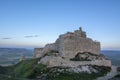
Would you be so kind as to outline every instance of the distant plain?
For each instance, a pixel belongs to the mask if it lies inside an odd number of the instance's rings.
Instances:
[[[21,57],[21,55],[24,55],[26,59],[34,58],[33,57],[34,49],[30,49],[20,48],[0,48],[0,65],[4,66],[11,65],[18,63]],[[106,56],[106,58],[107,58],[111,60],[112,61],[112,65],[120,66],[120,51],[105,50],[103,50],[100,52]]]

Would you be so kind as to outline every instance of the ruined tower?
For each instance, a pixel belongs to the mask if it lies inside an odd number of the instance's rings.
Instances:
[[[60,56],[66,58],[72,58],[79,52],[89,52],[93,54],[99,55],[100,53],[100,42],[93,41],[92,39],[87,37],[86,34],[87,33],[83,31],[81,27],[80,26],[79,30],[75,30],[74,32],[68,32],[59,36],[59,37],[56,41],[56,42],[52,44],[48,44],[42,49],[35,49],[35,50],[34,54],[35,53],[34,57],[40,57],[45,54],[45,53],[50,51],[51,50],[58,51]]]

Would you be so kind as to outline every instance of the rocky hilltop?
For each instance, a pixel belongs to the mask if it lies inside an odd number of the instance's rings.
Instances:
[[[8,67],[4,67],[0,66],[0,80],[23,80],[94,80],[103,78],[105,77],[100,77],[105,75],[109,72],[110,75],[115,71],[113,70],[111,70],[111,61],[107,59],[106,58],[103,54],[100,53],[100,42],[97,42],[91,39],[86,36],[86,32],[82,31],[82,28],[78,29],[80,30],[76,30],[73,32],[68,32],[59,36],[59,38],[54,42],[56,43],[48,44],[43,48],[35,48],[34,51],[34,59],[26,59],[25,61],[23,54],[21,57],[21,61],[18,63],[14,65]],[[7,50],[8,49],[3,49],[3,51],[1,50],[3,52]],[[108,80],[106,78],[104,79]],[[108,77],[109,77],[109,75],[107,76]],[[9,49],[8,50],[9,52]],[[11,53],[11,50],[10,51]]]
[[[74,32],[68,32],[59,36],[59,38],[54,42],[56,43],[48,44],[43,48],[35,48],[34,51],[34,58],[41,58],[39,62],[37,63],[41,63],[47,65],[49,67],[61,66],[64,67],[75,67],[89,65],[106,66],[111,67],[111,61],[106,59],[105,56],[100,53],[100,42],[92,40],[92,39],[87,37],[86,32],[83,31],[81,27],[80,26],[79,30],[75,30]]]

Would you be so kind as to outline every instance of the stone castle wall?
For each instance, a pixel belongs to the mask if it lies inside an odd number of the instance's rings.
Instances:
[[[34,52],[33,57],[36,58],[40,58],[38,57],[42,56],[42,52],[43,48],[34,48]]]
[[[57,46],[56,50],[58,50],[61,54],[63,57],[67,57],[72,58],[79,52],[90,52],[94,54],[100,54],[100,43],[98,42],[94,42],[92,39],[88,38],[79,37],[74,34],[68,34],[60,36],[58,40],[56,42],[56,48]]]
[[[54,43],[52,44],[48,44],[43,48],[34,48],[34,53],[33,57],[36,58],[38,58],[44,56],[44,54],[48,53],[50,50],[55,50],[55,44]]]
[[[65,34],[59,36],[59,37],[56,41],[56,42],[52,44],[48,44],[44,47],[42,51],[38,49],[35,49],[35,53],[39,52],[41,54],[40,57],[46,53],[47,52],[51,50],[55,50],[59,52],[60,56],[66,58],[72,58],[79,52],[90,52],[94,54],[100,54],[100,42],[93,41],[92,39],[86,37],[86,33],[80,28],[80,29],[73,32],[69,32]]]
[[[59,59],[56,57],[56,59],[54,59],[50,60],[48,64],[50,68],[51,67],[58,66],[71,67],[76,67],[82,65],[93,65],[102,66],[106,66],[111,67],[111,61],[109,60],[102,60],[88,61],[72,61]],[[55,61],[58,60],[60,61]],[[58,62],[59,62],[59,63],[58,64]]]
[[[92,53],[90,54],[95,54],[99,56],[100,54],[100,42],[93,41],[92,39],[88,38],[87,37],[85,32],[80,28],[80,29],[73,32],[69,32],[65,34],[60,35],[58,39],[54,42],[56,43],[48,44],[42,49],[43,48],[38,49],[40,48],[35,48],[34,51],[34,56],[35,58],[42,57],[42,59],[38,62],[40,63],[48,65],[50,67],[59,66],[72,67],[76,67],[80,65],[94,65],[103,66],[107,66],[111,67],[111,62],[110,60],[106,60],[105,58],[101,60],[97,60],[96,58],[96,60],[86,61],[70,61],[70,59],[75,57],[76,54],[80,52],[80,53],[87,52]],[[52,54],[50,53],[51,49],[54,53]],[[43,56],[46,54],[46,53],[50,55]]]
[[[87,61],[72,61],[63,59],[60,57],[48,57],[47,55],[47,57],[41,60],[40,63],[47,64],[49,68],[50,67],[58,66],[69,67],[76,67],[82,65],[93,65],[102,66],[106,66],[111,67],[111,61],[109,60],[101,60]]]

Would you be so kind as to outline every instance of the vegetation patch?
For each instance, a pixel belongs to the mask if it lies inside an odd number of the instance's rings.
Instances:
[[[119,78],[120,80],[120,67],[117,68],[118,74],[113,78]]]
[[[6,72],[1,72],[0,79],[1,80],[91,80],[95,79],[100,76],[102,76],[107,73],[110,69],[110,68],[102,66],[98,67],[100,66],[92,66],[95,68],[100,72],[96,73],[92,73],[90,74],[86,72],[74,73],[70,72],[66,70],[67,68],[67,67],[65,68],[61,67],[57,67],[47,68],[47,66],[42,64],[38,64],[38,62],[40,59],[39,57],[38,59],[34,59],[26,60],[22,61],[17,64],[13,66],[5,67],[7,68],[1,67],[0,68],[3,69],[4,69],[8,72],[4,73]],[[8,73],[10,74],[7,74]]]
[[[117,67],[117,71],[120,72],[120,67]]]
[[[47,75],[43,77],[47,77],[48,80],[93,80],[97,78],[98,77],[103,76],[108,72],[110,71],[110,67],[108,70],[108,67],[105,67],[105,68],[102,66],[92,66],[94,67],[100,70],[99,71],[98,73],[94,73],[94,72],[90,74],[86,72],[74,73],[70,72],[66,70],[67,68],[68,67],[65,68],[61,67],[57,67],[47,68],[46,72],[47,74]],[[102,71],[103,68],[104,71]],[[41,78],[42,77],[38,78],[41,79]],[[47,78],[42,78],[45,79]],[[99,69],[100,68],[102,69]]]

